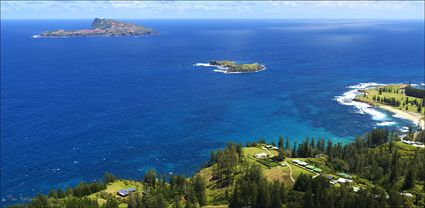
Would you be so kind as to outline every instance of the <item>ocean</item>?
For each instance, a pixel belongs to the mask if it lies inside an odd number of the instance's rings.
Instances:
[[[268,141],[276,141],[280,135],[294,142],[309,137],[330,139],[336,142],[346,143],[374,128],[402,129],[413,123],[393,117],[392,113],[351,102],[357,89],[380,84],[412,82],[419,85],[424,83],[424,21],[356,20],[124,20],[155,29],[161,35],[142,37],[30,38],[46,30],[88,28],[92,20],[82,20],[1,20],[1,205],[20,202],[40,192],[46,193],[50,188],[72,186],[81,181],[99,180],[105,171],[127,178],[140,179],[146,170],[153,168],[163,174],[183,174],[190,177],[208,159],[210,151],[222,147],[228,142],[245,142],[264,138]],[[258,73],[226,74],[217,72],[211,67],[196,66],[196,64],[223,59],[244,63],[259,62],[268,68]]]

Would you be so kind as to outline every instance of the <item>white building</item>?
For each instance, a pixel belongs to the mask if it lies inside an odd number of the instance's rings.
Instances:
[[[353,180],[342,178],[340,178],[336,181],[339,183],[351,183],[352,181]]]
[[[267,158],[268,156],[268,154],[266,153],[258,153],[253,156],[256,158]]]

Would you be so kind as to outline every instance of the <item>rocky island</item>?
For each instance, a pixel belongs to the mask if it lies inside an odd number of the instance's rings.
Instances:
[[[266,69],[266,67],[265,66],[258,63],[254,63],[248,64],[247,63],[243,64],[238,64],[233,61],[225,60],[221,60],[223,61],[211,61],[208,63],[199,63],[195,64],[195,66],[214,67],[218,68],[217,69],[213,71],[224,73],[245,73],[256,72],[261,71]]]
[[[99,36],[106,36],[110,37],[121,36],[139,36],[154,35],[158,33],[151,29],[135,24],[122,22],[111,19],[103,19],[95,18],[91,25],[91,29],[69,30],[64,30],[62,29],[50,31],[46,31],[38,35],[32,36],[35,38],[62,37],[78,37]]]

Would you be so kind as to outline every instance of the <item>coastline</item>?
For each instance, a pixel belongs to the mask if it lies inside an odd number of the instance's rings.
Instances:
[[[394,113],[394,117],[400,118],[411,121],[417,125],[419,125],[423,130],[425,127],[425,122],[424,120],[419,113],[407,112],[390,106],[384,105],[377,105],[374,103],[367,102],[363,100],[358,99],[354,99],[354,101],[365,103],[385,110]]]

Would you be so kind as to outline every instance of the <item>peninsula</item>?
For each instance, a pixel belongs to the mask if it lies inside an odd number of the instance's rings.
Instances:
[[[390,84],[371,88],[359,91],[362,93],[353,100],[370,104],[392,112],[397,116],[405,119],[410,120],[415,123],[423,129],[425,129],[424,115],[425,111],[425,90],[416,88],[408,84]]]
[[[99,36],[105,36],[109,37],[120,36],[139,36],[154,35],[158,33],[151,29],[140,26],[135,24],[122,22],[111,19],[103,19],[95,18],[91,25],[91,29],[68,30],[58,29],[60,30],[46,31],[38,35],[34,35],[33,38],[63,37],[78,37]]]
[[[256,72],[261,71],[265,69],[265,66],[258,63],[244,64],[238,64],[233,61],[225,60],[221,60],[223,61],[210,61],[209,65],[217,67],[220,70],[226,73],[239,73]]]

